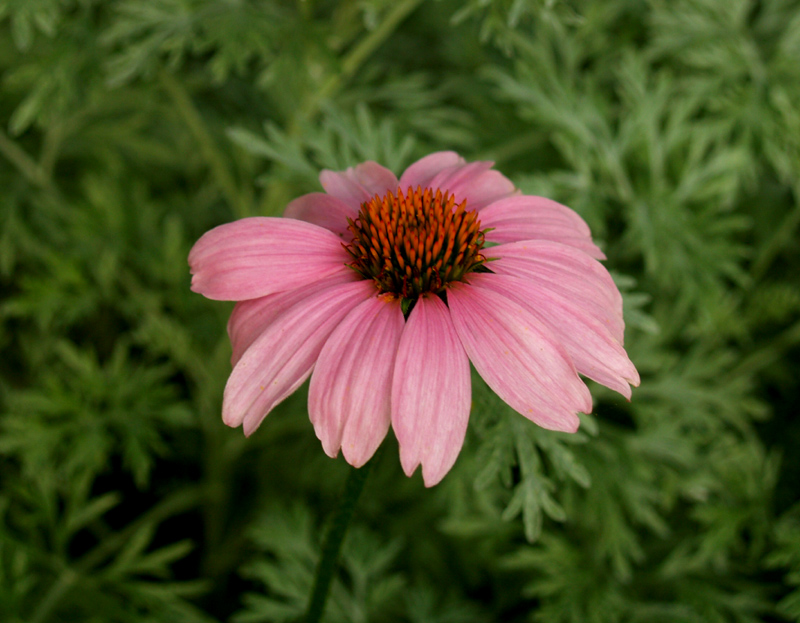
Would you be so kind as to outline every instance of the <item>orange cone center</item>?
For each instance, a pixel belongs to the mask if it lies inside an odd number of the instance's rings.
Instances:
[[[416,190],[409,188],[405,194],[398,188],[397,192],[387,192],[384,197],[375,196],[371,201],[363,203],[356,220],[348,219],[352,240],[345,248],[354,260],[349,265],[365,279],[372,279],[381,293],[390,293],[406,299],[416,300],[424,292],[441,293],[451,281],[463,281],[466,275],[481,267],[486,260],[481,253],[484,243],[484,233],[480,228],[477,212],[467,209],[465,200],[456,206],[453,195],[438,189],[422,189],[418,186]]]

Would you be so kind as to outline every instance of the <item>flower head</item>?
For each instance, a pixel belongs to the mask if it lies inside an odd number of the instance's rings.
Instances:
[[[340,449],[350,464],[360,467],[370,458],[392,426],[399,443],[402,467],[409,476],[420,464],[426,486],[438,483],[453,465],[463,443],[471,405],[470,361],[489,386],[512,408],[546,429],[573,432],[579,427],[577,412],[590,412],[592,399],[579,373],[629,397],[639,378],[623,347],[622,299],[583,220],[572,210],[546,198],[523,195],[488,162],[468,163],[454,152],[438,152],[413,163],[400,178],[373,161],[342,172],[323,171],[320,177],[325,193],[309,193],[289,203],[283,218],[253,217],[217,227],[200,238],[189,255],[193,290],[213,299],[238,301],[227,326],[233,349],[233,370],[224,392],[223,421],[252,434],[269,412],[310,377],[309,416],[327,454],[336,456]]]

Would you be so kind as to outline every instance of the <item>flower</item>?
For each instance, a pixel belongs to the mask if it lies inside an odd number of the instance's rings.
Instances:
[[[270,411],[311,376],[308,404],[310,418],[326,453],[333,458],[341,450],[347,462],[359,468],[371,457],[392,426],[399,443],[401,464],[409,476],[420,464],[426,486],[437,484],[452,467],[463,444],[471,405],[470,361],[492,390],[515,410],[545,429],[573,432],[579,427],[577,412],[590,413],[593,400],[579,373],[628,397],[640,378],[623,347],[622,297],[609,274],[597,260],[605,257],[592,241],[588,226],[574,211],[546,198],[523,195],[488,162],[467,162],[454,152],[437,152],[414,163],[399,177],[373,161],[339,172],[324,170],[319,177],[325,193],[306,194],[288,204],[283,218],[254,217],[219,226],[203,235],[189,253],[193,290],[215,300],[238,301],[228,323],[233,369],[223,396],[223,421],[251,435]]]

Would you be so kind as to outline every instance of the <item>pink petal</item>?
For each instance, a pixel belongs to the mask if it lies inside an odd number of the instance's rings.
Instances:
[[[499,200],[519,194],[519,192],[511,181],[495,169],[483,172],[455,187],[453,191],[457,197],[462,194],[467,200],[467,208],[473,210],[482,210],[487,206]]]
[[[227,325],[227,331],[232,347],[231,365],[235,367],[243,354],[274,320],[290,307],[308,296],[305,288],[300,288],[290,291],[272,294],[267,296],[236,303]]]
[[[620,343],[614,339],[606,328],[578,304],[563,297],[554,294],[548,289],[541,288],[527,280],[498,274],[478,274],[471,278],[471,284],[495,291],[525,308],[543,323],[564,347],[580,373],[616,391],[630,400],[631,390],[629,383],[638,386],[639,375]]]
[[[583,252],[567,245],[543,240],[529,240],[490,247],[485,250],[486,255],[495,258],[486,265],[495,273],[520,277],[536,284],[538,288],[547,289],[565,299],[579,303],[609,330],[613,337],[622,344],[624,339],[624,323],[622,313],[622,298],[612,278],[603,265]]]
[[[468,357],[454,329],[449,310],[438,296],[424,295],[417,300],[404,328],[397,355],[392,384],[392,426],[400,446],[400,456],[404,471],[409,477],[421,463],[425,485],[429,487],[437,484],[452,467],[462,447],[467,427],[471,403],[471,383]]]
[[[319,356],[311,381],[309,392],[309,413],[317,435],[327,455],[334,457],[341,448],[347,462],[356,467],[363,465],[373,454],[388,432],[391,415],[391,383],[397,349],[403,329],[404,321],[399,301],[386,295],[370,298],[359,305],[342,321],[327,341]]]
[[[478,372],[495,393],[515,410],[544,428],[569,432],[577,430],[579,423],[576,411],[589,413],[592,408],[591,396],[587,387],[580,379],[566,351],[550,335],[549,331],[525,308],[492,290],[464,283],[454,283],[447,292],[448,303],[455,328],[468,355]]]
[[[320,182],[327,193],[343,201],[357,211],[361,204],[371,199],[376,195],[383,196],[389,190],[396,191],[398,184],[396,176],[390,171],[376,162],[368,161],[341,172],[323,170],[320,176]]]
[[[350,259],[338,236],[318,226],[296,220],[270,217],[252,217],[219,226],[206,233],[195,243],[188,257],[192,275],[192,290],[214,300],[247,300],[303,286],[328,277],[351,270],[345,265]]]
[[[481,228],[493,228],[486,236],[488,242],[503,243],[527,240],[549,240],[562,243],[579,249],[598,259],[605,259],[604,253],[592,242],[589,227],[576,212],[554,201],[541,197],[521,195],[498,200],[480,211]]]
[[[394,173],[381,165],[373,161],[368,161],[358,165],[352,169],[348,169],[346,173],[363,186],[372,197],[376,195],[381,196],[385,195],[387,191],[396,191],[398,184],[398,180]]]
[[[359,280],[318,290],[285,310],[256,338],[237,363],[226,385],[223,400],[223,421],[230,426],[244,425],[244,434],[249,435],[256,429],[272,408],[296,390],[308,376],[327,338],[347,313],[363,301],[375,295],[375,288],[370,282]]]
[[[304,287],[284,292],[272,294],[261,298],[238,302],[235,306],[229,319],[227,328],[232,347],[232,366],[236,365],[241,357],[247,349],[266,329],[273,322],[285,311],[302,300],[308,298],[311,293],[328,288],[335,284],[359,280],[359,276],[352,270],[348,273],[342,273]]]
[[[430,186],[430,182],[438,173],[447,168],[465,164],[465,160],[455,152],[448,151],[433,153],[419,160],[408,167],[402,175],[399,182],[399,186],[404,192],[410,187],[415,189],[419,186],[424,189]]]
[[[325,193],[310,193],[293,200],[287,206],[284,212],[284,217],[306,221],[327,229],[343,238],[350,239],[347,218],[355,219],[358,214],[358,205],[350,204]]]
[[[320,181],[323,187],[328,194],[342,201],[356,209],[363,203],[371,200],[371,195],[361,184],[354,180],[344,172],[336,172],[328,170],[323,170],[320,175]]]
[[[494,202],[513,195],[517,192],[513,183],[500,173],[491,169],[493,163],[489,161],[480,161],[467,164],[450,167],[442,171],[433,178],[430,183],[430,187],[448,191],[454,195],[458,204],[466,198],[468,209],[479,210]]]
[[[449,167],[441,171],[429,182],[429,186],[434,189],[437,188],[454,194],[458,202],[468,198],[463,193],[459,192],[462,187],[466,185],[476,177],[490,170],[494,163],[490,161],[477,161]]]

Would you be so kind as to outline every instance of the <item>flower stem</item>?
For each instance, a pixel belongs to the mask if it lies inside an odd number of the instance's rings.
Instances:
[[[52,186],[52,182],[41,167],[37,164],[35,160],[29,156],[27,152],[1,130],[0,131],[0,153],[30,182],[42,188],[46,188]]]
[[[225,159],[200,114],[182,83],[169,72],[163,70],[158,74],[161,85],[168,95],[186,124],[210,170],[217,184],[225,199],[238,218],[249,216],[249,208],[244,197],[240,193],[236,181],[227,164]]]
[[[357,72],[359,68],[380,45],[388,39],[400,23],[421,4],[423,0],[401,0],[395,4],[378,27],[373,30],[350,51],[342,60],[340,72],[333,75],[317,90],[313,94],[300,111],[299,118],[295,118],[295,123],[302,120],[309,119],[315,114],[321,102],[332,95]]]
[[[374,460],[373,459],[360,468],[351,468],[345,484],[345,488],[338,507],[331,521],[325,540],[305,618],[305,623],[318,623],[322,616],[330,587],[337,565],[340,549],[357,502]]]

